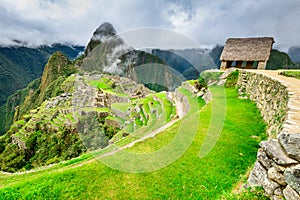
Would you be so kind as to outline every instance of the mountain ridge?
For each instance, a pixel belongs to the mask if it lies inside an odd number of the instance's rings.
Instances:
[[[11,95],[16,91],[20,89],[24,88],[32,81],[42,75],[43,69],[46,64],[48,59],[50,55],[57,51],[61,51],[67,54],[70,59],[75,59],[85,48],[81,46],[74,46],[59,44],[54,44],[49,46],[47,45],[43,45],[33,48],[21,46],[4,46],[0,47],[0,68],[1,72],[0,77],[0,106],[4,104],[9,95]]]

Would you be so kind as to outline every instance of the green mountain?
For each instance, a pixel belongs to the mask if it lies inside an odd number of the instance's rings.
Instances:
[[[267,69],[271,70],[282,69],[299,69],[300,67],[300,66],[294,63],[289,56],[289,55],[284,52],[281,52],[277,50],[273,49],[272,49],[271,53],[270,58],[267,64]]]
[[[174,70],[180,73],[186,80],[197,79],[201,73],[202,72],[209,69],[214,69],[216,68],[214,63],[212,59],[211,59],[208,51],[201,49],[174,49],[166,50],[156,49],[152,49],[151,54],[155,55],[161,59],[169,66]]]
[[[288,51],[288,54],[293,62],[300,64],[300,47],[298,46],[292,46],[294,47],[290,47]]]
[[[217,45],[210,51],[210,55],[211,57],[218,69],[220,69],[221,63],[220,58],[224,48],[225,47],[221,45]]]
[[[67,55],[69,59],[73,60],[77,57],[79,53],[84,51],[84,47],[80,46],[74,46],[59,44],[54,44],[50,46],[28,47],[16,46],[4,47],[0,47],[0,107],[4,104],[9,95],[11,95],[18,90],[23,88],[27,86],[30,82],[42,75],[43,69],[49,58],[55,51],[60,51]]]

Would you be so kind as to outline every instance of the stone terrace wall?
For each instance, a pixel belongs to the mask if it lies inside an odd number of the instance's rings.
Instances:
[[[259,186],[263,187],[267,195],[274,199],[300,200],[300,144],[300,132],[290,128],[293,124],[298,127],[297,121],[290,121],[288,113],[293,112],[296,108],[291,106],[290,102],[295,100],[297,98],[287,85],[280,81],[257,72],[251,71],[245,71],[241,70],[238,81],[239,91],[240,95],[245,97],[249,96],[250,99],[256,102],[257,106],[260,110],[263,117],[268,126],[269,140],[260,142],[260,148],[257,155],[257,160],[251,173],[248,182],[251,187],[255,187]]]
[[[245,71],[240,70],[240,73],[238,81],[238,86],[240,86],[239,93],[241,96],[245,96],[249,95],[250,100],[256,102],[257,106],[261,112],[262,117],[267,124],[268,128],[267,132],[271,138],[276,138],[277,134],[282,129],[283,123],[286,117],[288,100],[288,92],[286,87],[279,82],[261,74]]]

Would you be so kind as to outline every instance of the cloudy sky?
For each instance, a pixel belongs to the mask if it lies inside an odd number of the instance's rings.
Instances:
[[[95,29],[103,22],[107,21],[113,24],[118,33],[146,27],[156,27],[170,29],[176,31],[189,37],[196,41],[201,45],[208,46],[225,43],[226,38],[231,37],[242,37],[271,36],[275,38],[277,48],[286,49],[290,46],[296,45],[300,45],[300,0],[172,0],[70,0],[0,0],[0,44],[10,43],[11,39],[15,39],[37,44],[64,41],[84,45],[86,45]]]

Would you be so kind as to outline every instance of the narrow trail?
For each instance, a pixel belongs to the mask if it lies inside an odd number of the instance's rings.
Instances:
[[[270,78],[278,81],[288,88],[286,89],[289,93],[288,108],[287,117],[283,126],[283,131],[298,133],[300,133],[300,80],[292,77],[289,77],[278,74],[283,71],[290,71],[288,70],[245,70],[250,72],[264,75]],[[292,71],[300,71],[298,70],[289,70]]]

